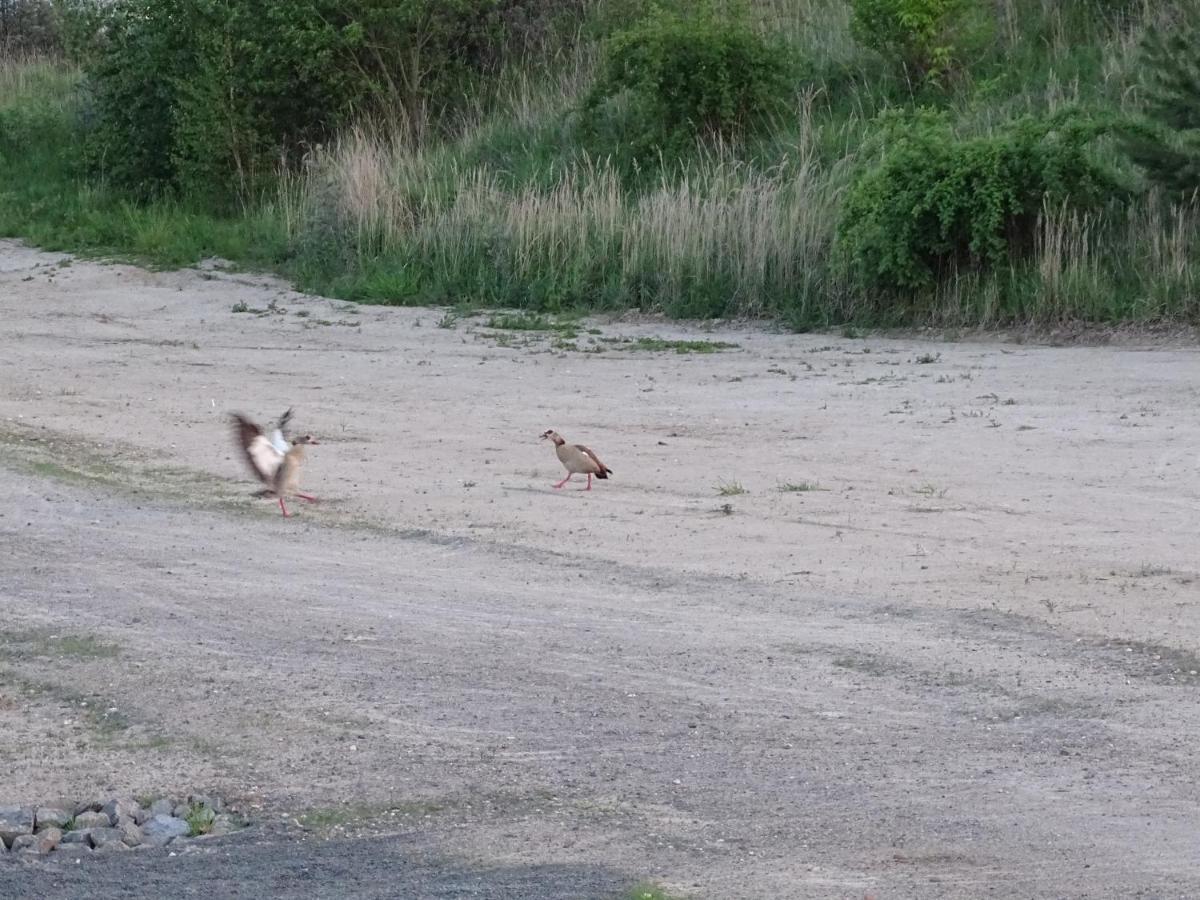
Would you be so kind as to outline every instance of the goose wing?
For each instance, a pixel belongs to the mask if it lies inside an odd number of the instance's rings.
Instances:
[[[273,485],[275,476],[284,458],[284,454],[265,436],[257,425],[244,417],[235,414],[237,441],[248,464],[259,479],[269,486]]]
[[[595,473],[603,477],[605,474],[611,474],[612,470],[607,468],[600,460],[594,451],[584,445],[576,444],[575,448],[584,454],[595,466]]]
[[[281,453],[285,454],[292,448],[287,439],[287,435],[291,418],[293,414],[293,408],[289,407],[279,419],[275,429],[271,432],[270,441],[273,447]]]

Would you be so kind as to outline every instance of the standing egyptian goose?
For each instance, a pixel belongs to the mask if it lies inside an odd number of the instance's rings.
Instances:
[[[320,443],[310,434],[302,435],[289,445],[284,435],[292,412],[289,407],[270,437],[265,436],[260,427],[242,415],[234,414],[236,437],[249,465],[257,476],[267,487],[259,496],[273,496],[277,498],[284,517],[291,517],[285,506],[285,496],[297,496],[309,502],[316,502],[316,497],[297,491],[299,470],[305,456],[305,446]]]
[[[552,486],[558,490],[575,474],[586,474],[588,478],[587,491],[592,489],[591,483],[593,475],[599,479],[607,479],[608,475],[612,474],[612,470],[606,467],[592,450],[582,444],[567,444],[564,438],[553,430],[548,430],[541,435],[541,439],[550,439],[555,445],[556,454],[568,473],[567,477]]]

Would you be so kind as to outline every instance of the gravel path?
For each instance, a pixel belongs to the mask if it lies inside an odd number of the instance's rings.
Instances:
[[[440,311],[361,309],[297,295],[264,278],[93,265],[0,242],[0,749],[11,803],[100,794],[217,792],[253,814],[259,826],[176,855],[144,850],[74,862],[0,858],[0,895],[111,896],[135,883],[156,893],[344,896],[608,898],[649,879],[679,894],[721,898],[1188,897],[1200,894],[1200,795],[1194,764],[1200,713],[1195,351],[1185,348],[1053,348],[695,331],[660,323],[595,323],[593,354],[553,348],[553,337],[490,330],[484,320],[437,323]],[[251,493],[222,417],[232,408],[265,418],[291,404],[319,439],[303,481],[325,501],[288,521]],[[549,427],[594,446],[617,474],[590,492],[550,490],[558,463],[536,436]],[[646,353],[596,341],[651,335],[738,344],[713,354]]]

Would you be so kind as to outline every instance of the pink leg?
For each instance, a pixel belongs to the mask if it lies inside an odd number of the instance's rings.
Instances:
[[[279,504],[281,508],[284,517],[291,517],[291,514],[287,511],[285,506],[283,497],[281,496],[279,499]]]
[[[562,488],[570,479],[573,473],[568,473],[567,477],[552,486],[556,489]]]
[[[316,498],[312,495],[301,493],[297,493],[294,495],[311,503],[318,502]]]
[[[591,473],[588,473],[588,480],[587,487],[584,489],[589,492],[592,488],[592,477]]]

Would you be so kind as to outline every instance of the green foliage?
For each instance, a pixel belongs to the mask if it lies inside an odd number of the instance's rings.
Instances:
[[[191,804],[185,819],[189,827],[189,836],[193,837],[208,834],[212,829],[216,814],[212,808],[202,804]]]
[[[8,52],[18,51],[27,52],[54,52],[60,48],[59,32],[54,8],[50,0],[0,0],[0,48]]]
[[[847,198],[839,228],[840,247],[865,288],[889,292],[928,288],[942,277],[973,267],[998,267],[1033,247],[1037,217],[1047,203],[1093,206],[1120,189],[1115,176],[1087,153],[1090,142],[1110,128],[1107,123],[1070,110],[1047,119],[1023,118],[991,136],[956,139],[944,118],[927,113],[883,117],[879,139],[884,149],[877,162],[859,174]]]
[[[1134,162],[1144,170],[1149,178],[1171,191],[1187,195],[1200,189],[1200,2],[1183,3],[1178,14],[1148,29],[1141,48],[1140,59],[1145,94],[1147,119],[1127,126],[1124,135],[1126,148]]]
[[[354,116],[378,111],[420,124],[431,109],[440,113],[470,104],[487,76],[494,76],[507,55],[537,47],[577,3],[555,4],[545,0],[166,0],[119,0],[104,15],[96,50],[87,62],[97,121],[92,157],[104,175],[142,198],[173,188],[222,200],[252,198],[284,161],[294,160],[333,135]]]
[[[580,116],[582,78],[605,72],[605,40],[641,27],[649,0],[304,0],[294,5],[274,0],[164,0],[179,16],[130,40],[121,27],[96,22],[152,3],[57,0],[67,49],[91,74],[82,92],[72,65],[0,52],[0,233],[42,246],[176,267],[213,255],[278,272],[307,290],[373,302],[526,309],[525,325],[565,311],[643,309],[681,317],[775,317],[796,329],[890,325],[978,325],[1067,319],[1200,321],[1200,205],[1161,201],[1157,192],[1101,205],[1040,189],[1045,148],[1063,140],[1058,131],[1000,152],[1015,136],[995,123],[1059,108],[1067,97],[1089,110],[1138,109],[1147,94],[1130,86],[1144,64],[1126,52],[1129,36],[1159,21],[1166,36],[1179,20],[1163,5],[1130,0],[972,2],[977,15],[995,12],[1003,26],[994,47],[973,54],[974,17],[950,30],[951,76],[969,59],[971,77],[945,79],[950,91],[914,91],[915,69],[893,64],[850,36],[851,0],[713,0],[692,16],[698,0],[660,0],[682,25],[721,18],[710,6],[740,8],[757,41],[783,61],[782,112],[752,113],[723,132],[682,102],[692,96],[617,85]],[[282,75],[327,34],[337,37],[313,78],[315,100],[289,111]],[[947,122],[924,145],[899,124],[874,118],[881,109],[912,106],[914,93],[944,107]],[[643,139],[632,178],[630,140],[668,122],[655,102],[676,103],[679,140]],[[364,115],[374,124],[378,141],[357,141],[343,125]],[[266,179],[282,155],[296,161],[307,158],[276,185]],[[736,153],[694,139],[707,132],[737,137]],[[1155,120],[1150,126],[1177,151],[1187,135]],[[85,134],[102,174],[81,164]],[[123,53],[110,83],[100,85],[97,72]],[[130,143],[110,141],[114,112]],[[886,165],[915,172],[878,181]],[[1082,178],[1065,158],[1063,181]],[[213,208],[211,194],[240,201]]]
[[[959,67],[963,61],[964,55],[980,39],[978,9],[972,0],[851,0],[853,13],[852,32],[857,41],[901,65],[910,77],[918,81],[941,79]]]
[[[706,4],[687,15],[657,10],[638,24],[611,37],[606,46],[602,67],[583,104],[583,121],[590,136],[615,135],[616,142],[630,150],[634,159],[647,160],[659,155],[688,155],[697,137],[735,139],[762,124],[782,108],[789,93],[786,56],[782,47],[768,42],[741,19],[718,13]]]
[[[352,52],[362,41],[362,29],[338,15],[340,4],[327,0],[123,0],[112,8],[104,24],[105,39],[89,71],[98,125],[93,142],[94,157],[106,177],[142,196],[181,186],[213,193],[219,198],[250,193],[272,169],[279,153],[319,139],[344,121],[361,89],[361,76],[352,65]]]
[[[487,99],[489,84],[510,59],[536,57],[561,50],[569,32],[574,29],[587,0],[379,0],[353,0],[345,5],[347,17],[361,25],[365,38],[357,59],[378,102],[401,105],[412,116],[427,111],[437,117]]]

